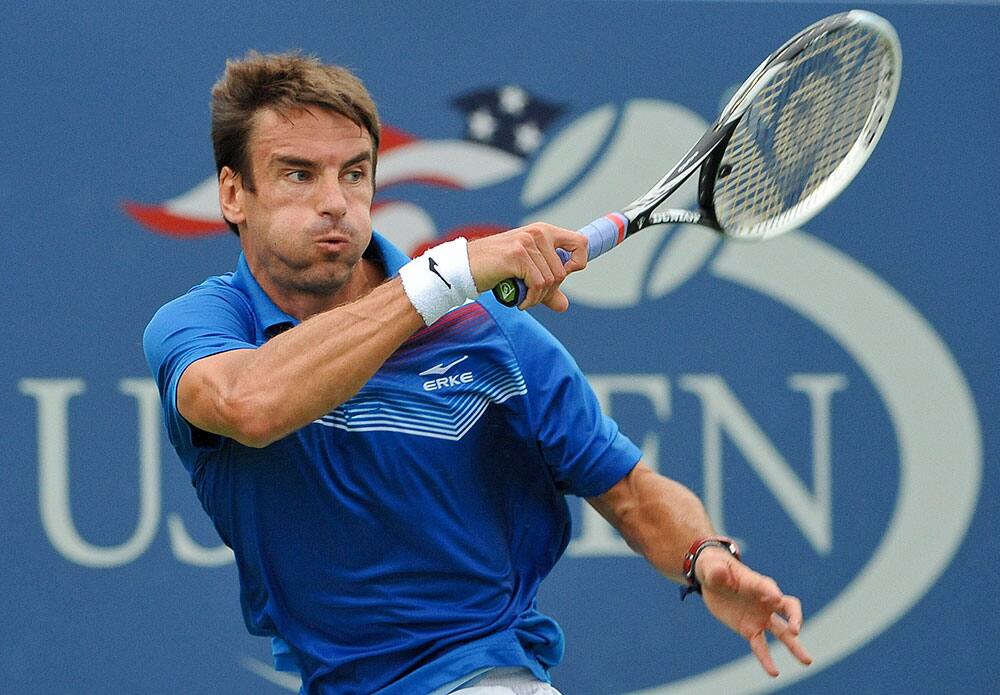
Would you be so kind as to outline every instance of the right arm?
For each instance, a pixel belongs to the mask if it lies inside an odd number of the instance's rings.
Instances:
[[[231,350],[197,360],[184,371],[178,383],[177,402],[178,412],[194,427],[255,447],[263,447],[326,414],[354,395],[409,336],[424,325],[397,277],[355,301],[316,315],[254,349]],[[522,309],[541,303],[561,312],[569,303],[558,287],[567,274],[586,266],[586,241],[580,234],[548,225],[535,224],[468,243],[470,268],[478,290],[486,291],[508,276],[524,279],[530,289]],[[571,252],[572,258],[564,267],[553,249],[558,246]]]
[[[399,346],[423,324],[396,278],[356,301],[316,315],[255,349],[231,350],[200,359],[189,366],[178,381],[177,410],[189,423],[202,430],[228,437],[248,446],[262,447],[324,415],[356,393]]]

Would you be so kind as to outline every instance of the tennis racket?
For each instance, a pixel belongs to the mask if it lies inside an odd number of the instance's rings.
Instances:
[[[800,226],[819,212],[847,186],[868,159],[885,128],[898,91],[901,67],[901,52],[897,34],[888,21],[868,11],[853,10],[825,18],[798,33],[767,58],[739,88],[710,129],[654,187],[620,211],[607,214],[578,230],[589,238],[588,259],[593,260],[650,225],[683,223],[703,225],[735,239],[764,240]],[[656,209],[699,168],[698,210]],[[506,306],[520,305],[528,290],[521,279],[509,278],[492,289],[497,299]],[[570,257],[566,250],[556,249],[565,263]]]

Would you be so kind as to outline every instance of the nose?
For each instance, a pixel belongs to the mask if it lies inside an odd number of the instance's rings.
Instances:
[[[317,187],[316,192],[316,210],[318,214],[338,218],[343,217],[347,210],[347,199],[340,179],[336,176],[324,176]]]

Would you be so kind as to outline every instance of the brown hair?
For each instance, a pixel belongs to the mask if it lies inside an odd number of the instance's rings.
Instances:
[[[380,140],[380,126],[377,110],[371,96],[358,78],[345,68],[322,63],[319,59],[296,52],[264,55],[252,50],[243,59],[228,59],[224,73],[211,90],[211,133],[218,176],[223,167],[228,167],[240,175],[246,188],[253,192],[254,186],[250,169],[248,146],[255,115],[266,107],[282,113],[297,107],[316,105],[344,116],[366,130],[372,141],[373,174]],[[227,222],[231,230],[238,235],[236,224]]]

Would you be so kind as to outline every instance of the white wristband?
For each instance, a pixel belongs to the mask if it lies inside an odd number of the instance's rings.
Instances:
[[[404,265],[399,272],[404,290],[415,308],[428,327],[453,308],[479,296],[470,269],[466,238],[460,237],[429,249],[424,254]]]

